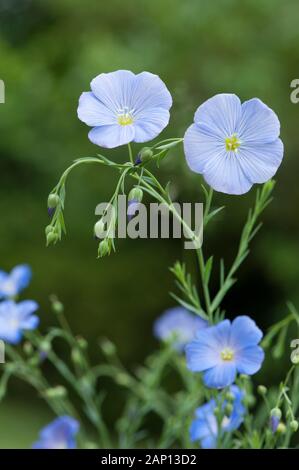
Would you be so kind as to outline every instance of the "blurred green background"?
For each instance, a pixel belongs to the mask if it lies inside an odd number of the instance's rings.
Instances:
[[[76,118],[78,95],[88,90],[91,79],[98,74],[122,68],[138,72],[147,70],[160,75],[173,95],[174,103],[170,125],[162,137],[180,137],[191,123],[194,111],[201,102],[218,92],[234,92],[243,100],[257,96],[275,110],[280,117],[285,148],[285,159],[278,173],[274,201],[264,215],[264,227],[253,244],[251,256],[239,272],[240,281],[224,303],[229,315],[250,314],[263,329],[286,313],[285,301],[290,299],[299,306],[299,243],[298,127],[299,106],[290,102],[290,81],[299,76],[298,63],[299,55],[298,0],[216,0],[212,2],[201,0],[137,0],[100,2],[95,0],[0,0],[0,77],[6,84],[6,103],[0,106],[0,211],[1,269],[9,270],[18,263],[28,262],[33,268],[34,279],[23,297],[36,299],[40,304],[40,314],[44,328],[52,322],[48,300],[51,293],[56,293],[65,304],[67,316],[74,330],[88,338],[95,361],[97,357],[97,337],[108,336],[116,343],[123,361],[133,367],[157,346],[152,334],[152,321],[166,308],[174,304],[168,294],[174,284],[168,268],[177,258],[185,258],[193,266],[190,253],[184,254],[180,240],[122,240],[117,242],[118,252],[109,258],[96,260],[97,244],[93,239],[94,212],[96,205],[111,195],[117,176],[108,169],[93,167],[78,168],[70,177],[67,186],[66,212],[67,238],[54,247],[45,248],[44,228],[48,222],[46,206],[47,196],[62,172],[77,157],[94,155],[98,149],[87,140],[88,128]],[[28,447],[36,438],[38,429],[52,417],[37,396],[17,382],[11,382],[8,398],[0,405],[0,447]],[[243,197],[216,196],[216,202],[227,205],[225,213],[214,222],[212,230],[204,234],[204,249],[230,261],[234,255],[241,226],[254,196],[255,189]],[[187,170],[182,152],[174,151],[158,171],[163,181],[171,180],[179,201],[202,201],[201,179]],[[114,160],[126,160],[126,150],[120,149],[104,153]],[[268,366],[269,384],[281,375]]]

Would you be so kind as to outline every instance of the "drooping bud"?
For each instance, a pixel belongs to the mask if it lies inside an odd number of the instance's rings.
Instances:
[[[267,393],[267,387],[266,387],[263,385],[259,385],[257,389],[258,393],[262,396],[265,396]]]
[[[54,214],[55,210],[58,205],[60,201],[60,199],[58,195],[56,194],[50,194],[48,198],[47,207],[48,205],[48,212],[49,216],[52,216]]]
[[[271,417],[278,417],[276,418],[281,419],[282,413],[280,409],[276,407],[277,408],[273,408],[270,413]]]
[[[110,249],[111,251],[110,244],[110,243],[108,239],[107,238],[103,240],[99,243],[98,252],[98,257],[101,258],[105,256],[110,254]]]
[[[292,420],[290,423],[290,427],[293,432],[296,432],[298,430],[299,424],[297,420]]]
[[[277,433],[281,434],[285,434],[287,429],[286,430],[286,425],[284,423],[280,422],[277,428]]]
[[[105,224],[101,218],[99,221],[97,221],[94,227],[94,234],[96,239],[103,239],[106,235]]]
[[[230,416],[233,410],[233,405],[231,403],[227,403],[225,407],[225,414],[229,416]]]
[[[100,345],[101,348],[105,355],[109,356],[113,356],[116,352],[116,348],[114,344],[109,340],[105,338],[101,340]]]
[[[76,337],[77,343],[80,348],[80,349],[85,350],[87,349],[88,345],[87,341],[86,340],[86,339],[81,336],[77,336],[79,337]]]
[[[143,198],[143,193],[142,189],[138,187],[134,187],[129,193],[128,198],[128,207],[127,211],[128,219],[131,220],[131,219],[136,213]]]
[[[143,147],[138,154],[137,158],[135,162],[135,165],[140,165],[138,164],[144,163],[150,160],[153,156],[153,152],[151,148],[149,147]]]
[[[47,246],[51,244],[51,243],[55,243],[54,244],[58,241],[59,237],[55,230],[52,230],[51,232],[50,230],[46,237]]]
[[[52,305],[52,309],[54,313],[59,315],[59,314],[63,313],[64,309],[64,305],[55,297],[57,296],[51,296],[50,300],[51,300]]]

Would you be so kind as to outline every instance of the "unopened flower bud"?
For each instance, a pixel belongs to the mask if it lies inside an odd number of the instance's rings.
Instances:
[[[59,315],[59,314],[63,313],[64,309],[64,305],[55,297],[55,298],[50,300],[52,300],[52,309],[54,313]]]
[[[279,419],[280,421],[282,414],[282,413],[280,409],[276,407],[277,408],[273,408],[270,413],[271,417],[275,417]]]
[[[110,340],[106,339],[102,339],[100,343],[101,348],[105,355],[106,354],[107,356],[111,356],[115,354],[116,352],[116,348],[115,346]]]
[[[54,213],[56,208],[58,205],[60,201],[60,199],[58,195],[56,194],[50,194],[48,198],[47,207],[48,205],[48,213],[50,217],[52,217]]]
[[[277,433],[281,434],[285,434],[286,430],[286,427],[284,423],[280,422],[278,425],[277,429]]]
[[[87,341],[86,340],[86,339],[81,336],[76,337],[77,343],[80,348],[80,349],[85,350],[87,349],[88,345]]]
[[[227,399],[229,402],[233,402],[235,399],[235,397],[233,393],[229,391],[225,394],[226,401]]]
[[[227,403],[225,407],[225,414],[229,416],[232,413],[233,409],[233,405],[231,403]]]
[[[267,393],[267,387],[266,387],[263,385],[259,385],[257,389],[258,393],[262,396],[265,396]]]
[[[138,154],[137,158],[135,162],[136,166],[137,165],[141,163],[144,163],[150,160],[153,156],[153,152],[151,148],[149,147],[145,147],[141,149],[141,150]]]
[[[51,225],[47,225],[49,226],[46,226],[45,230],[45,234],[47,235],[54,230],[54,227]]]
[[[299,424],[297,420],[292,420],[290,423],[290,427],[293,432],[296,432],[298,430]]]
[[[101,218],[99,221],[97,221],[94,227],[94,234],[97,239],[103,239],[106,235],[105,223],[104,223]]]
[[[75,348],[71,350],[71,357],[74,364],[81,366],[84,364],[84,359],[83,361],[82,355],[79,349]]]
[[[139,187],[133,187],[129,193],[128,198],[128,202],[132,201],[137,202],[141,202],[143,198],[143,192],[141,188]]]
[[[100,258],[110,254],[110,244],[108,239],[104,239],[99,243],[98,252],[98,257]]]
[[[59,238],[57,233],[53,230],[54,231],[50,231],[47,235],[46,237],[47,245],[47,246],[51,244],[52,243],[56,243],[58,241],[58,237]]]

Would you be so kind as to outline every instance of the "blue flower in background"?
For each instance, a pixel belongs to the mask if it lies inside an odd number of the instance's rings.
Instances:
[[[280,125],[277,115],[259,99],[254,98],[241,104],[239,98],[233,94],[219,94],[204,102],[196,111],[193,124],[187,129],[184,139],[184,149],[188,165],[194,172],[202,174],[209,185],[217,191],[229,194],[242,194],[248,192],[254,183],[264,183],[274,176],[283,158],[283,142],[279,139]]]
[[[206,386],[213,388],[222,388],[231,385],[235,380],[237,372],[248,375],[252,375],[259,370],[264,359],[264,353],[262,349],[258,344],[262,338],[263,334],[252,319],[247,316],[238,316],[232,323],[228,320],[225,320],[216,325],[197,332],[196,337],[193,341],[186,346],[187,367],[194,372],[204,372],[203,378]]]
[[[32,276],[31,268],[27,265],[18,265],[9,273],[3,272],[5,271],[0,271],[0,299],[6,298],[10,298],[14,297],[19,294],[22,290],[28,286]]]
[[[0,303],[0,338],[8,343],[15,344],[19,343],[21,341],[24,330],[33,330],[39,325],[39,318],[32,314],[39,308],[36,301],[28,300],[17,303],[11,300],[5,300]]]
[[[79,425],[78,421],[73,418],[69,416],[61,416],[45,427],[40,431],[39,439],[33,446],[34,449],[72,449],[76,448],[76,442],[75,437],[79,430]]]
[[[172,98],[166,86],[159,77],[148,72],[143,72],[136,75],[130,71],[120,70],[110,73],[103,73],[94,78],[91,83],[91,92],[83,92],[79,100],[78,113],[79,119],[93,128],[89,133],[88,138],[95,144],[103,147],[112,148],[133,142],[144,142],[149,141],[156,137],[168,124],[170,115],[169,110],[172,104]]]
[[[183,350],[186,344],[194,339],[196,332],[208,326],[207,322],[184,308],[180,307],[175,307],[165,311],[154,323],[154,335],[159,339],[165,341],[173,341],[173,346],[178,350]]]
[[[197,409],[195,413],[196,418],[192,423],[190,430],[190,437],[192,442],[199,441],[202,448],[215,448],[219,431],[216,417],[214,413],[216,406],[216,401],[213,399]],[[244,393],[236,385],[230,386],[230,391],[234,399],[232,404],[233,406],[231,414],[223,417],[221,425],[221,432],[230,432],[238,429],[242,422],[245,411],[245,407],[242,403],[242,399],[244,398]],[[224,410],[227,404],[226,399],[222,404],[222,409]]]

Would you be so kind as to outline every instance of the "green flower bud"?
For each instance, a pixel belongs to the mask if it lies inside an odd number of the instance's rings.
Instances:
[[[55,209],[58,205],[60,201],[60,199],[58,195],[56,194],[50,194],[48,198],[48,208],[51,209]]]
[[[80,348],[80,349],[85,350],[87,349],[88,345],[88,344],[85,338],[84,338],[80,336],[76,337],[77,343]]]
[[[64,309],[64,305],[57,299],[53,300],[52,301],[52,309],[54,313],[59,315],[59,314],[63,313]]]
[[[278,425],[277,430],[276,432],[280,434],[285,434],[286,431],[286,427],[284,423],[280,422]]]
[[[235,397],[233,393],[229,391],[225,394],[226,401],[227,399],[229,402],[233,402],[235,399]]]
[[[107,356],[111,356],[115,355],[116,351],[116,347],[115,346],[110,340],[106,339],[102,339],[100,343],[101,348],[105,355],[106,354]]]
[[[94,233],[95,237],[99,239],[103,239],[106,235],[105,223],[104,223],[101,218],[99,221],[97,221],[94,227]]]
[[[225,414],[229,416],[230,416],[231,412],[232,414],[233,409],[233,405],[231,403],[227,403],[225,407]]]
[[[75,348],[71,350],[71,356],[73,363],[80,366],[84,365],[84,360],[82,356],[82,354],[79,349]]]
[[[137,157],[135,164],[145,163],[146,162],[150,160],[153,156],[153,152],[151,148],[149,147],[145,147],[143,148],[142,148]]]
[[[104,239],[99,243],[98,252],[98,257],[101,258],[105,256],[110,254],[110,243],[108,239]]]
[[[266,387],[263,385],[259,385],[257,389],[258,393],[262,396],[265,396],[267,393],[267,387]]]
[[[292,420],[290,423],[290,427],[293,432],[296,432],[298,430],[299,424],[297,420]]]
[[[39,349],[44,353],[48,353],[51,349],[51,343],[48,341],[42,341],[40,344]]]
[[[57,242],[59,238],[57,233],[53,230],[54,231],[49,232],[46,237],[47,245],[47,246],[51,244],[51,243],[55,243]]]
[[[280,420],[282,416],[282,413],[280,409],[278,408],[273,408],[270,413],[270,415],[279,419]]]
[[[54,227],[50,225],[48,225],[45,229],[45,234],[47,235],[54,230]]]
[[[134,187],[134,189],[133,187],[129,193],[128,197],[128,201],[130,202],[141,202],[143,198],[143,193],[142,189],[138,187]]]

